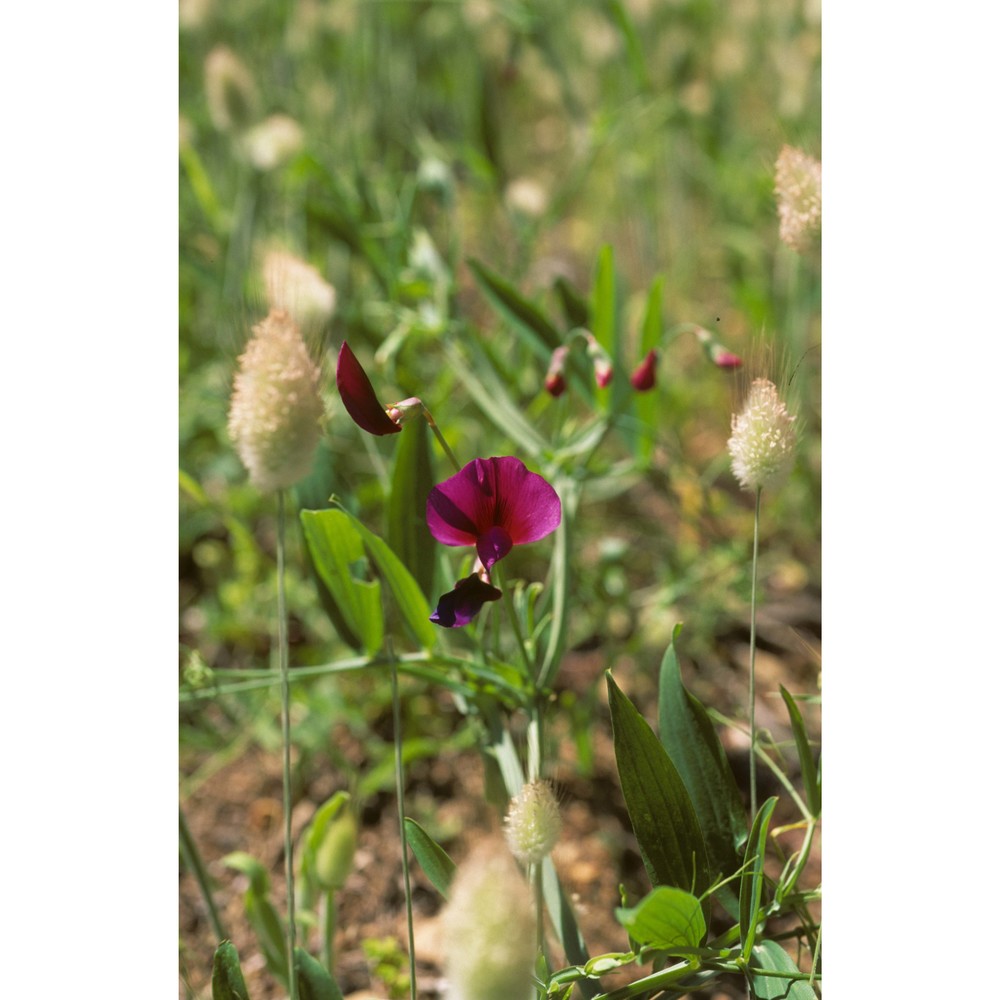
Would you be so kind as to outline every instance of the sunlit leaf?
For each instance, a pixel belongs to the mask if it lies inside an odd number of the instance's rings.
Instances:
[[[424,595],[429,598],[433,589],[435,546],[426,523],[426,500],[434,484],[428,426],[425,420],[419,419],[405,424],[396,446],[391,488],[386,510],[388,544],[401,560],[420,587]]]
[[[672,886],[660,886],[655,888],[635,906],[630,908],[616,908],[615,913],[617,919],[633,939],[641,945],[665,951],[677,948],[697,948],[706,934],[706,924],[701,904],[698,898],[683,890]]]

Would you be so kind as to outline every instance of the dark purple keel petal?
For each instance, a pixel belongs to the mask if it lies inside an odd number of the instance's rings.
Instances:
[[[502,526],[493,526],[478,538],[476,544],[478,557],[488,571],[493,565],[507,554],[513,546],[512,538]]]
[[[430,621],[446,628],[466,626],[481,609],[484,603],[499,600],[502,595],[500,590],[483,581],[478,575],[474,574],[459,581],[454,590],[441,596],[434,614],[430,617]]]
[[[402,428],[389,417],[379,401],[366,373],[345,341],[339,351],[336,379],[337,387],[346,410],[356,424],[369,433],[379,436],[400,432]]]

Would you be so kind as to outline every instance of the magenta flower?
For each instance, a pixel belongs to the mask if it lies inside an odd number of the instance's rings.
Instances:
[[[474,545],[482,568],[481,574],[476,573],[457,584],[456,589],[443,596],[431,620],[446,627],[467,624],[486,601],[498,599],[500,592],[489,583],[490,569],[516,545],[537,541],[554,531],[561,521],[561,503],[555,491],[543,477],[529,471],[521,461],[512,457],[494,457],[471,461],[458,473],[432,489],[427,502],[427,521],[430,532],[441,543],[454,546]]]
[[[366,373],[345,341],[342,345],[338,357],[336,380],[337,387],[346,410],[356,424],[369,433],[380,436],[400,432],[402,428],[399,423],[393,420],[379,401]]]

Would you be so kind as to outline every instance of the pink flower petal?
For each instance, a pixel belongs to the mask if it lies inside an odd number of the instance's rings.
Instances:
[[[337,386],[346,410],[356,424],[369,433],[379,436],[401,432],[401,427],[390,418],[379,401],[366,373],[345,341],[339,351],[336,380]]]

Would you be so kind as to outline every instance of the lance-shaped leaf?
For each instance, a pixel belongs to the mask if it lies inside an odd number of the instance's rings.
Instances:
[[[671,885],[700,895],[707,889],[712,877],[700,824],[682,778],[653,731],[608,673],[607,677],[616,760],[625,802],[648,874],[653,885]]]
[[[763,873],[768,829],[777,801],[777,797],[771,797],[762,805],[755,818],[746,847],[743,873],[740,879],[740,927],[743,959],[748,961],[754,944],[760,914],[763,892]]]
[[[294,949],[294,960],[297,990],[300,1000],[343,1000],[343,994],[324,966],[300,947]]]
[[[355,568],[364,562],[365,548],[352,520],[346,513],[335,510],[312,511],[302,510],[300,516],[307,544],[314,566],[352,633],[358,636],[364,651],[371,656],[381,647],[383,636],[383,618],[378,581],[360,580],[355,575]]]
[[[793,697],[782,685],[780,690],[788,712],[798,753],[807,803],[812,817],[818,817],[821,810],[821,792],[816,763],[808,738],[801,713]]]
[[[749,976],[754,997],[760,1000],[817,1000],[816,994],[807,979],[799,978],[802,974],[788,954],[777,941],[766,940],[754,947],[749,969]]]
[[[743,804],[731,769],[715,730],[702,704],[686,690],[682,683],[676,645],[681,626],[677,625],[661,663],[659,681],[659,721],[660,739],[685,784],[701,826],[713,876],[729,876],[738,868],[740,861],[737,851],[746,837],[746,821]]]
[[[287,985],[288,971],[285,944],[285,934],[281,920],[270,898],[270,881],[266,869],[254,858],[245,852],[234,852],[222,859],[225,865],[241,872],[249,878],[250,884],[244,896],[245,911],[249,922],[255,932],[267,965],[272,974],[283,983]]]
[[[506,281],[479,261],[469,259],[468,264],[473,274],[490,301],[500,312],[513,321],[518,331],[526,331],[531,335],[528,341],[538,356],[547,360],[548,356],[562,341],[557,328],[539,308],[523,296]]]
[[[441,895],[447,900],[451,882],[456,866],[449,856],[414,819],[405,817],[406,840],[428,878]]]
[[[430,598],[433,588],[435,557],[435,544],[426,524],[426,499],[434,484],[428,426],[425,420],[419,419],[406,423],[397,446],[390,493],[387,505],[387,538],[390,548],[395,552],[417,582],[425,596]]]

